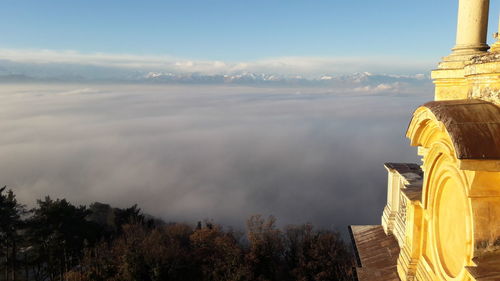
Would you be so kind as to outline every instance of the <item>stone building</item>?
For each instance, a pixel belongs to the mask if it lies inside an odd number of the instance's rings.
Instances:
[[[478,280],[500,280],[500,40],[490,47],[486,44],[489,6],[489,0],[459,0],[459,6],[456,45],[431,74],[435,85],[435,100],[422,105],[414,112],[406,133],[412,146],[418,146],[418,153],[422,158],[422,164],[385,163],[388,174],[388,189],[387,204],[383,212],[381,225],[369,226],[349,226],[358,262],[356,273],[358,280],[445,280],[449,281]]]

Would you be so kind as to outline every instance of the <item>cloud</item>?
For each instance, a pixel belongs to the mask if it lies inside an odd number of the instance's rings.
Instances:
[[[382,83],[374,85],[369,85],[360,87],[356,87],[352,90],[355,92],[362,93],[371,93],[369,94],[385,92],[386,93],[392,93],[404,91],[404,84],[402,88],[401,83],[397,82],[393,82],[395,83]]]
[[[173,58],[166,56],[144,56],[121,54],[110,54],[98,53],[86,54],[75,51],[34,50],[0,49],[0,59],[24,63],[51,64],[76,64],[126,68],[163,67],[166,62],[173,63]]]
[[[122,207],[137,203],[147,212],[168,220],[194,222],[207,218],[240,228],[248,216],[256,213],[277,215],[281,224],[311,222],[322,227],[334,226],[342,230],[347,223],[378,224],[386,196],[386,172],[382,166],[385,161],[417,161],[415,149],[409,147],[403,133],[414,108],[431,98],[431,91],[417,96],[395,97],[380,95],[340,95],[313,88],[278,88],[223,86],[126,85],[74,85],[68,84],[20,85],[11,84],[0,87],[1,110],[0,167],[0,182],[12,187],[22,202],[32,205],[35,199],[48,195],[67,198],[73,202],[87,204],[97,200]],[[374,92],[386,86],[375,86]]]
[[[224,74],[233,74],[249,72],[288,75],[298,75],[306,77],[314,77],[326,74],[342,74],[368,71],[378,73],[407,74],[414,74],[421,73],[433,67],[433,61],[417,60],[411,60],[411,58],[391,57],[368,57],[360,55],[359,57],[288,57],[268,58],[252,61],[228,61],[206,60],[195,60],[162,55],[140,55],[93,53],[83,53],[75,51],[37,50],[7,49],[0,49],[0,61],[22,64],[33,67],[42,65],[49,66],[87,66],[114,69],[120,69],[126,71],[165,72],[182,73],[198,73],[207,75]]]
[[[73,95],[90,94],[98,94],[103,92],[101,91],[96,89],[90,88],[78,88],[80,89],[76,89],[58,93],[60,95]]]

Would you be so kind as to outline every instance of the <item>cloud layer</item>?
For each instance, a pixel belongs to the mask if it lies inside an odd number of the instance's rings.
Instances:
[[[407,58],[393,57],[368,57],[361,54],[356,57],[289,57],[267,58],[261,60],[232,62],[207,60],[196,60],[158,55],[154,56],[138,55],[94,53],[88,54],[72,51],[36,50],[0,49],[0,74],[11,73],[18,71],[29,72],[30,68],[41,70],[52,71],[68,69],[74,72],[79,69],[81,73],[88,73],[97,68],[111,72],[151,72],[192,73],[197,73],[207,75],[217,75],[245,73],[260,73],[284,75],[288,76],[317,77],[326,74],[344,74],[356,72],[369,72],[391,74],[416,74],[425,71],[434,65],[431,61],[416,60],[412,61]]]
[[[386,173],[382,166],[385,161],[416,161],[415,149],[409,147],[403,133],[414,108],[432,97],[429,92],[405,97],[386,95],[385,88],[365,89],[371,96],[354,92],[344,96],[314,88],[277,88],[220,86],[88,85],[53,84],[49,85],[8,85],[0,87],[0,129],[2,133],[0,140],[0,177],[2,183],[12,187],[25,204],[43,196],[64,197],[79,203],[101,201],[122,207],[137,203],[148,212],[168,220],[193,222],[206,218],[237,227],[252,213],[273,214],[284,224],[290,223],[311,222],[320,226],[342,228],[349,223],[378,223],[386,194]]]

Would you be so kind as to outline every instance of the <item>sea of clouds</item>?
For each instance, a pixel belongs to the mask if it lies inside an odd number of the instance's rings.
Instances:
[[[386,173],[382,163],[392,161],[417,162],[416,149],[409,146],[404,134],[413,110],[424,102],[432,99],[432,88],[428,83],[408,91],[404,89],[371,86],[341,90],[312,87],[259,87],[220,85],[71,84],[66,83],[18,84],[0,85],[0,183],[13,189],[22,203],[33,206],[35,200],[48,195],[54,198],[66,198],[75,203],[86,204],[98,201],[124,208],[136,203],[146,212],[169,221],[182,221],[191,223],[208,218],[225,225],[243,228],[245,219],[254,214],[275,215],[281,224],[310,222],[320,227],[344,229],[347,224],[378,224],[386,198]]]
[[[232,62],[189,60],[163,56],[142,56],[118,54],[87,54],[71,51],[0,49],[0,184],[12,188],[24,205],[34,206],[35,200],[48,195],[54,198],[65,198],[79,204],[89,204],[96,201],[108,203],[118,207],[127,207],[137,203],[145,212],[169,221],[195,222],[208,218],[225,225],[243,228],[246,218],[254,214],[275,215],[281,225],[310,222],[320,227],[344,230],[347,224],[378,224],[386,196],[386,173],[382,163],[389,161],[418,162],[414,148],[409,147],[404,135],[413,109],[432,98],[432,82],[421,70],[430,68],[428,62],[399,60],[395,58],[340,58],[286,57],[244,62]]]

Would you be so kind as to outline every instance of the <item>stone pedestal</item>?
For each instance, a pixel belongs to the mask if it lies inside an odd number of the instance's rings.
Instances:
[[[445,100],[464,99],[468,98],[470,94],[467,87],[466,74],[464,68],[475,56],[486,54],[489,47],[486,43],[488,22],[489,0],[459,0],[458,22],[457,27],[456,44],[449,56],[445,57],[438,65],[438,69],[432,72],[432,77],[436,86],[435,93],[435,100]]]

